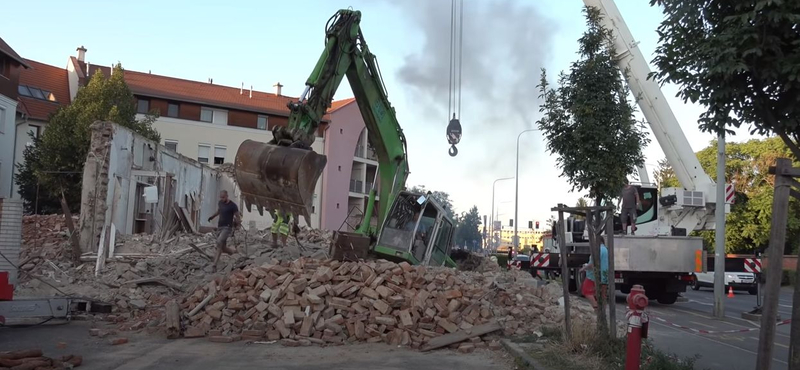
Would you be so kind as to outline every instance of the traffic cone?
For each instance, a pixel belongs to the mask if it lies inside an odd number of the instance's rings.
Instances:
[[[733,286],[729,286],[729,290],[727,296],[728,298],[732,298],[734,297],[734,293],[732,287]]]

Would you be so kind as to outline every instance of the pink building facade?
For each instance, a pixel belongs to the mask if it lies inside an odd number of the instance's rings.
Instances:
[[[330,121],[326,134],[324,153],[327,157],[327,164],[322,176],[321,229],[352,231],[361,222],[366,205],[366,199],[376,179],[378,163],[373,150],[369,146],[364,122],[356,102],[352,98],[335,102],[329,111]],[[376,223],[377,219],[373,217],[372,223]]]

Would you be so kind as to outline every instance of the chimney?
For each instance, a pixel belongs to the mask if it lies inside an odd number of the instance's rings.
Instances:
[[[250,87],[249,99],[250,98],[252,98],[253,88],[252,84]]]
[[[77,56],[77,60],[82,62],[85,61],[85,54],[87,50],[84,46],[81,46],[75,50],[78,52]]]
[[[86,73],[85,73],[87,77],[90,77],[90,63],[87,62],[86,65]]]
[[[209,84],[213,84],[213,78],[208,78],[208,82]]]
[[[276,95],[278,96],[282,96],[282,89],[283,85],[279,82],[272,86],[275,87],[276,87]]]
[[[240,95],[243,95],[243,91],[244,83],[242,82],[240,89]]]

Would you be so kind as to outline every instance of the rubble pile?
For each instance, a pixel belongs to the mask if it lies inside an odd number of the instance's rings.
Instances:
[[[475,273],[443,268],[412,266],[405,262],[398,264],[382,260],[365,262],[347,262],[301,258],[291,262],[273,261],[232,271],[228,276],[215,278],[180,301],[185,337],[209,336],[210,340],[224,342],[240,340],[280,340],[283,345],[339,344],[347,342],[382,342],[419,348],[436,337],[494,323],[507,335],[521,335],[537,332],[543,325],[555,325],[564,320],[563,308],[557,305],[563,289],[557,284],[541,287],[521,283],[525,276],[501,272]],[[577,322],[594,320],[591,308],[586,303],[576,303],[571,314]],[[472,345],[479,344],[481,340],[474,340]]]
[[[57,359],[45,357],[40,349],[33,349],[31,350],[25,350],[0,352],[0,368],[5,369],[5,368],[26,370],[31,369],[55,370],[70,369],[82,365],[82,356],[72,355],[66,355]]]
[[[23,245],[20,252],[20,268],[25,271],[31,270],[48,261],[57,261],[66,258],[65,254],[69,253],[69,249],[60,247],[62,244],[68,241],[69,232],[65,224],[65,217],[62,215],[30,215],[28,216],[23,216],[22,235]],[[77,225],[78,217],[73,217],[74,224]]]
[[[466,250],[458,249],[460,250],[453,250],[450,255],[451,259],[453,259],[457,266],[458,270],[467,271],[475,271],[480,272],[497,271],[501,270],[499,265],[489,259]]]
[[[25,264],[15,291],[15,296],[24,297],[67,295],[113,305],[113,313],[107,319],[119,322],[121,330],[141,328],[145,325],[158,325],[162,315],[158,309],[171,299],[208,281],[215,275],[225,275],[236,269],[255,264],[259,265],[273,259],[285,260],[308,256],[324,257],[329,247],[331,233],[307,228],[301,230],[296,240],[291,237],[286,248],[272,245],[271,234],[262,232],[238,230],[228,242],[228,246],[236,247],[237,253],[231,256],[223,255],[215,272],[212,263],[216,251],[213,233],[202,235],[181,234],[166,243],[158,241],[153,235],[138,234],[132,235],[117,235],[114,257],[108,257],[100,270],[96,271],[96,255],[85,255],[81,257],[81,264],[75,265],[69,257],[69,245],[64,230],[48,226],[43,229],[42,235],[34,237],[27,229],[23,233],[28,235],[23,248],[23,256],[36,257]],[[35,244],[36,237],[49,242]],[[26,222],[27,227],[35,227],[36,222]],[[48,221],[58,217],[45,216]]]

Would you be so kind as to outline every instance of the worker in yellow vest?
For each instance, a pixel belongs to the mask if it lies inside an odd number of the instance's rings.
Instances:
[[[291,213],[284,214],[279,210],[276,209],[273,218],[273,224],[271,228],[272,237],[273,241],[273,245],[278,246],[278,239],[279,233],[281,240],[281,246],[286,247],[290,226],[294,224],[294,219]]]

